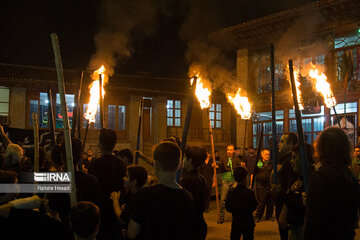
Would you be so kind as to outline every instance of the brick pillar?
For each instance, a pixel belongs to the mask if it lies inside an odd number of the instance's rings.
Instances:
[[[152,142],[154,145],[158,143],[163,139],[167,137],[167,133],[166,108],[167,101],[166,97],[155,97],[157,98],[153,98],[152,103],[153,112],[152,131]]]
[[[10,103],[9,112],[10,120],[9,118],[10,127],[19,128],[25,128],[26,126],[26,105],[27,107],[26,98],[26,88],[11,88],[10,93]]]
[[[248,54],[248,49],[246,48],[244,49],[238,49],[237,54],[237,68],[236,79],[242,89],[242,93],[246,93],[246,92],[249,88],[248,89],[249,83],[249,79]],[[235,144],[239,147],[243,148],[245,129],[245,120],[241,119],[240,115],[236,115],[236,142]],[[249,131],[250,127],[250,121],[248,122],[247,133],[247,140],[245,145],[248,146],[249,144],[248,139],[253,136],[248,136],[253,133]]]

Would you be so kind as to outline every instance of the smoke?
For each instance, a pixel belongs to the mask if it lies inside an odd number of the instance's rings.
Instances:
[[[145,0],[101,0],[100,19],[101,24],[99,32],[95,35],[96,52],[92,57],[89,64],[89,69],[93,70],[98,68],[103,64],[105,65],[107,74],[112,75],[114,70],[113,70],[117,63],[123,61],[131,56],[132,50],[132,36],[136,33],[136,37],[145,36],[149,36],[154,32],[156,25],[157,13],[161,10],[163,2],[162,0],[157,1]]]
[[[325,40],[321,40],[310,37],[313,33],[317,31],[316,26],[320,25],[325,24],[325,19],[320,12],[313,10],[314,11],[303,12],[296,22],[283,34],[281,38],[275,46],[275,54],[276,59],[280,59],[280,61],[287,64],[289,59],[293,59],[293,61],[299,60],[304,58],[309,57],[317,56],[327,54],[330,50],[330,46],[328,46]]]

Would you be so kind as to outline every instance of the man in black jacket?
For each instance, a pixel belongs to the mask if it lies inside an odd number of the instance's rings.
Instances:
[[[255,172],[255,185],[256,197],[259,205],[256,210],[255,219],[256,223],[260,221],[264,213],[266,208],[266,217],[265,215],[266,220],[272,219],[274,205],[271,191],[271,174],[273,169],[272,162],[270,159],[270,150],[266,148],[261,150],[261,160],[257,164]]]

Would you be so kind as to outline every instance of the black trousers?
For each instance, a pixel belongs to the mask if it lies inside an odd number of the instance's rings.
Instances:
[[[255,217],[259,219],[263,216],[265,210],[266,208],[266,218],[268,218],[272,217],[274,208],[274,205],[273,198],[271,190],[271,186],[263,186],[259,184],[257,184],[256,187],[256,197],[258,204],[258,208],[257,206]]]
[[[244,226],[240,226],[236,224],[232,224],[230,239],[233,240],[240,240],[241,238],[241,236],[243,236],[243,240],[253,240],[254,238],[254,227]]]

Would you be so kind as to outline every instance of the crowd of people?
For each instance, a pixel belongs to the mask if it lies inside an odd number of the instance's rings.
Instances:
[[[209,204],[214,183],[214,168],[221,177],[219,224],[224,223],[226,210],[232,214],[232,221],[230,239],[254,239],[255,224],[261,221],[277,221],[281,240],[294,239],[354,239],[359,215],[360,191],[359,187],[360,171],[360,146],[355,146],[354,151],[343,129],[331,127],[322,132],[314,145],[305,144],[305,162],[301,161],[302,148],[295,133],[284,133],[278,144],[277,162],[273,162],[271,149],[264,148],[257,151],[251,147],[242,152],[232,144],[226,147],[226,157],[211,156],[205,147],[197,146],[189,146],[182,153],[179,138],[173,137],[165,139],[155,146],[151,158],[138,151],[136,155],[151,166],[155,174],[155,180],[144,166],[135,164],[133,153],[128,149],[114,150],[117,140],[116,132],[109,129],[101,129],[98,144],[100,155],[97,159],[90,148],[84,154],[82,141],[72,136],[72,148],[77,200],[77,204],[71,207],[69,193],[52,193],[32,195],[21,193],[0,193],[0,227],[2,236],[9,236],[13,239],[33,238],[42,239],[207,239],[207,224],[204,217],[204,212],[209,211]],[[23,172],[33,171],[33,156],[17,144],[12,143],[0,125],[0,136],[4,147],[0,159],[0,183],[14,184],[22,182],[21,176]],[[64,138],[60,136],[51,148],[40,148],[39,161],[40,171],[66,171],[66,155]]]

